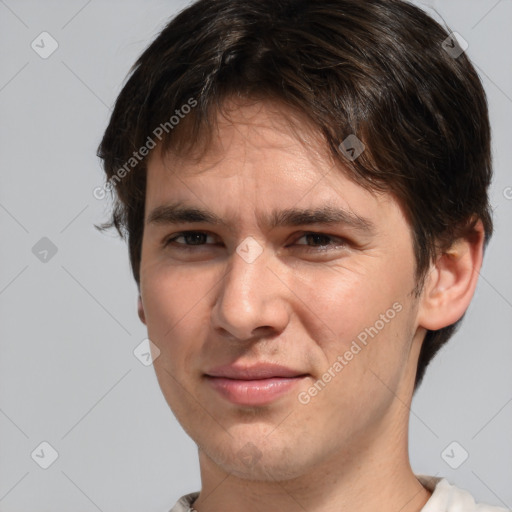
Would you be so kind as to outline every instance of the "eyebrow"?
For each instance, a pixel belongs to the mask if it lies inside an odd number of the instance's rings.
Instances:
[[[269,216],[259,216],[258,220],[260,224],[272,229],[279,227],[294,227],[313,224],[330,225],[342,224],[364,233],[371,234],[376,230],[375,224],[369,219],[337,206],[325,205],[325,206],[309,209],[292,208],[272,211]],[[228,223],[216,214],[203,208],[186,206],[181,203],[175,203],[167,205],[161,205],[152,210],[145,224],[163,225],[185,223],[206,223],[218,226],[229,227]]]

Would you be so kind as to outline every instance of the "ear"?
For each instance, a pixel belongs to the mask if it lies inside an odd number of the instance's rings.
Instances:
[[[139,293],[138,300],[138,314],[140,321],[146,325],[146,320],[145,315],[144,308],[140,294]]]
[[[418,314],[418,325],[429,330],[437,330],[455,323],[463,316],[469,305],[475,291],[483,259],[484,229],[480,219],[474,227],[474,232],[466,237],[459,239],[448,249],[439,256],[426,279],[420,302]]]

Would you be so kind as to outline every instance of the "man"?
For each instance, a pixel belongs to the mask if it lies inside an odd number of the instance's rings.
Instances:
[[[441,479],[413,474],[408,457],[408,423],[410,402],[430,360],[454,332],[470,303],[492,226],[487,193],[491,178],[489,122],[485,95],[477,74],[455,38],[415,6],[396,0],[321,0],[199,0],[173,19],[137,61],[120,95],[98,152],[116,198],[112,223],[128,240],[133,273],[139,288],[139,316],[148,328],[159,385],[177,419],[199,448],[202,490],[182,497],[171,512],[269,511],[496,511],[505,509],[476,504],[469,494]]]

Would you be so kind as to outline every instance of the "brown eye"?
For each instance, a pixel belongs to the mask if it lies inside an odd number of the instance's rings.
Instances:
[[[346,241],[344,239],[321,233],[305,233],[297,240],[305,239],[307,244],[295,243],[298,245],[305,245],[311,248],[319,248],[325,250],[326,247],[333,247],[333,248],[346,245]]]
[[[184,232],[178,233],[170,237],[166,238],[163,242],[164,247],[171,246],[183,248],[188,249],[189,247],[207,245],[206,242],[209,234],[205,232],[193,231]]]

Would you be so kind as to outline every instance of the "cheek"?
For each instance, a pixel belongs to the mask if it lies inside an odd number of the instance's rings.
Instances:
[[[156,264],[141,273],[141,294],[144,305],[149,338],[158,345],[163,354],[169,355],[173,361],[185,356],[183,344],[191,350],[200,340],[197,331],[206,325],[205,320],[207,316],[208,293],[214,282],[211,275],[202,271],[193,273],[177,266],[167,266]]]
[[[146,268],[141,275],[141,294],[145,309],[148,337],[160,348],[160,356],[154,362],[154,369],[165,399],[179,421],[187,425],[186,418],[190,415],[197,418],[203,418],[204,411],[197,400],[190,400],[190,396],[196,394],[191,385],[192,370],[197,366],[197,356],[205,339],[204,329],[208,325],[208,291],[212,288],[214,281],[210,283],[207,273],[184,271],[184,267],[153,264],[151,268]]]
[[[325,267],[317,272],[299,275],[295,282],[294,290],[307,306],[299,313],[301,328],[305,327],[311,340],[309,350],[315,354],[316,368],[322,373],[315,377],[328,383],[322,397],[314,398],[319,403],[326,401],[357,409],[360,396],[372,396],[384,401],[389,392],[379,379],[393,387],[397,386],[397,380],[406,364],[410,337],[412,312],[408,309],[410,301],[408,294],[413,284],[406,266],[388,263],[377,266],[367,265],[358,267],[329,269]]]
[[[342,349],[360,334],[363,340],[368,328],[372,333],[376,322],[378,331],[383,330],[384,325],[380,315],[388,313],[384,320],[394,319],[397,310],[392,308],[394,303],[403,303],[405,286],[396,279],[383,278],[380,270],[368,266],[360,269],[334,267],[330,268],[324,267],[309,273],[296,274],[289,286],[293,291],[303,304],[299,319],[306,328],[310,325],[311,329],[322,330],[321,337],[319,332],[311,337],[329,351]]]
[[[308,422],[316,423],[316,418],[322,418],[322,428],[335,431],[347,441],[383,416],[391,405],[398,390],[401,377],[408,363],[407,358],[409,339],[410,312],[398,302],[390,304],[383,299],[383,307],[369,310],[370,305],[355,308],[351,317],[352,310],[346,309],[339,314],[335,326],[341,334],[336,342],[325,343],[317,338],[318,369],[319,373],[302,388],[297,399]],[[380,314],[384,315],[385,320],[381,319]]]

